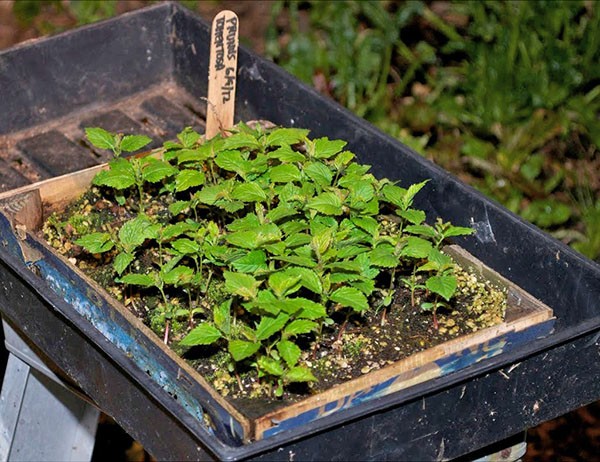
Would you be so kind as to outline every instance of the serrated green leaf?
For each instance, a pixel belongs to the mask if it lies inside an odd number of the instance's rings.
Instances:
[[[397,210],[396,212],[399,216],[403,218],[409,222],[413,225],[421,225],[425,219],[426,215],[424,211],[410,208],[406,210]]]
[[[190,223],[186,222],[179,222],[177,223],[168,225],[163,228],[160,235],[163,240],[168,240],[175,237],[179,236],[184,233],[194,230],[196,227]]]
[[[293,269],[293,272],[299,274],[301,277],[300,282],[302,286],[316,294],[321,294],[323,290],[321,282],[319,277],[316,272],[308,268],[302,267],[297,267]]]
[[[394,204],[404,210],[405,199],[407,190],[401,187],[388,183],[382,187],[381,191],[382,197],[385,201]]]
[[[339,196],[332,192],[326,192],[319,195],[312,199],[307,203],[307,207],[316,211],[322,213],[326,215],[340,215],[343,213],[342,206],[342,202]]]
[[[305,233],[297,233],[293,234],[283,241],[285,242],[286,248],[291,249],[308,244],[310,243],[312,239],[311,236]],[[306,266],[305,264],[301,266]]]
[[[295,151],[289,146],[284,145],[278,149],[269,153],[267,157],[277,159],[282,162],[290,162],[288,163],[297,162],[302,162],[305,160],[305,156],[302,153]]]
[[[427,184],[429,180],[425,180],[425,181],[418,183],[410,185],[406,192],[402,209],[408,209],[412,205],[414,198],[419,191]]]
[[[229,150],[233,149],[248,148],[251,150],[259,149],[262,147],[260,142],[252,135],[248,133],[240,132],[241,133],[236,133],[224,139],[222,145],[222,150]]]
[[[343,151],[337,155],[333,161],[334,162],[334,166],[339,170],[341,169],[348,164],[354,159],[355,155],[355,154],[349,151]]]
[[[255,278],[247,274],[226,271],[223,273],[225,280],[225,290],[232,294],[241,296],[246,299],[253,299],[257,294],[261,282],[256,280]]]
[[[375,289],[375,282],[372,278],[367,280],[363,280],[352,282],[351,286],[358,288],[365,296],[369,297]]]
[[[301,285],[300,281],[301,279],[301,274],[293,269],[287,269],[285,270],[275,272],[269,276],[268,281],[269,286],[275,295],[279,298],[284,297],[293,293],[300,289]]]
[[[127,135],[122,138],[120,146],[121,149],[126,152],[133,152],[143,148],[153,141],[148,136],[142,135]]]
[[[438,276],[433,276],[427,279],[425,286],[432,292],[437,294],[443,297],[447,302],[453,296],[456,290],[457,286],[457,282],[456,277],[452,276],[445,276],[442,275]]]
[[[432,248],[432,243],[429,241],[419,237],[411,236],[407,238],[406,245],[402,248],[401,253],[402,256],[406,256],[414,258],[426,258],[429,254]]]
[[[170,213],[174,215],[178,215],[190,208],[190,201],[177,201],[171,204],[170,204],[168,208]]]
[[[474,230],[472,228],[466,227],[454,226],[450,226],[444,233],[445,238],[446,237],[452,237],[456,236],[469,235],[473,234]]]
[[[220,151],[215,158],[215,163],[222,169],[238,173],[245,172],[248,168],[248,163],[243,157],[240,151],[234,150]]]
[[[266,216],[268,220],[275,223],[283,219],[297,214],[299,212],[295,208],[289,205],[285,204],[280,204],[269,212]]]
[[[266,201],[267,197],[266,192],[256,183],[252,182],[248,182],[237,185],[232,192],[232,198],[238,200],[245,202],[257,202]]]
[[[194,271],[190,268],[184,265],[180,265],[168,271],[161,271],[161,276],[165,284],[168,284],[177,286],[186,284],[192,281],[194,275]]]
[[[123,246],[128,249],[133,249],[141,245],[146,239],[158,237],[157,236],[160,225],[151,223],[145,215],[138,215],[137,217],[124,223],[118,233],[119,240]]]
[[[303,173],[313,181],[322,187],[330,186],[333,178],[333,174],[329,168],[324,164],[320,162],[310,162],[304,165]]]
[[[356,311],[361,312],[369,308],[368,302],[364,294],[358,289],[354,287],[341,287],[333,292],[330,297],[331,300],[345,307],[350,307]]]
[[[256,273],[260,271],[266,271],[268,267],[266,260],[266,255],[264,250],[252,250],[252,251],[237,259],[231,262],[231,266],[237,271],[243,273]]]
[[[267,339],[276,333],[281,331],[289,319],[288,315],[284,313],[280,313],[277,317],[263,316],[260,321],[255,330],[256,339],[260,341]]]
[[[301,173],[297,166],[290,164],[283,164],[270,168],[269,174],[271,181],[275,183],[287,183],[295,181],[300,181],[301,177]]]
[[[274,359],[267,356],[262,356],[257,360],[257,364],[260,370],[264,372],[269,375],[279,376],[283,375],[284,371],[282,364],[278,361]]]
[[[228,345],[228,350],[235,361],[239,362],[240,361],[255,354],[260,348],[261,344],[257,342],[251,342],[239,340],[231,340]]]
[[[215,325],[225,336],[229,336],[231,332],[231,307],[232,299],[228,299],[228,300],[215,307],[213,311],[213,320]]]
[[[374,188],[372,182],[365,180],[360,180],[355,182],[348,186],[351,193],[349,197],[351,204],[362,203],[366,203],[370,201],[374,198]]]
[[[198,201],[204,204],[211,205],[215,205],[215,203],[225,195],[227,194],[230,187],[230,184],[227,183],[217,184],[218,185],[205,186],[198,192],[194,196]]]
[[[318,325],[316,322],[306,319],[296,319],[288,324],[283,331],[284,335],[289,336],[294,336],[309,333],[318,330]]]
[[[200,245],[196,242],[190,239],[184,238],[180,238],[182,239],[178,239],[171,244],[174,249],[178,252],[185,255],[194,254],[198,253],[200,250]]]
[[[127,159],[118,158],[110,161],[109,164],[109,169],[100,171],[93,179],[93,184],[103,186],[108,186],[117,189],[125,189],[133,186],[136,182],[135,172],[131,164]]]
[[[293,145],[298,143],[304,141],[309,132],[309,130],[297,128],[279,128],[274,130],[267,136],[266,143],[268,147],[276,146]]]
[[[323,228],[316,231],[312,237],[310,243],[311,247],[319,257],[327,252],[331,246],[334,241],[335,230],[330,228]]]
[[[292,367],[296,365],[301,355],[301,351],[300,347],[293,342],[288,340],[283,340],[278,342],[276,346],[277,350],[281,356],[288,366],[288,367]]]
[[[432,238],[436,238],[436,233],[433,227],[426,225],[409,225],[405,227],[405,231],[414,234]]]
[[[342,140],[330,140],[326,137],[322,137],[314,140],[314,157],[321,159],[328,159],[338,153],[346,146],[347,142]]]
[[[89,127],[85,129],[86,137],[91,144],[95,147],[102,149],[109,149],[114,150],[117,146],[117,137],[113,134],[99,127]]]
[[[109,233],[91,233],[81,237],[75,241],[76,244],[84,248],[89,252],[93,254],[106,252],[110,250],[114,247],[114,242],[113,242]]]
[[[318,264],[316,261],[309,257],[292,255],[282,255],[276,257],[276,261],[277,260],[308,268],[315,268]]]
[[[318,303],[306,299],[300,298],[296,298],[302,301],[303,305],[301,310],[295,314],[297,318],[300,318],[314,320],[325,318],[327,314],[326,309],[322,304]]]
[[[152,275],[135,273],[130,273],[118,279],[118,282],[126,284],[135,285],[139,285],[145,287],[152,287],[156,286],[156,281]]]
[[[151,183],[155,183],[175,174],[179,171],[179,170],[168,163],[151,157],[144,158],[144,164],[142,172],[142,175],[145,181],[147,181]]]
[[[182,144],[186,148],[190,148],[200,139],[201,135],[195,131],[190,127],[186,127],[183,131],[178,134],[177,137]]]
[[[379,225],[378,221],[374,218],[366,216],[361,217],[356,217],[351,220],[354,224],[368,233],[372,236],[376,235],[379,229]]]
[[[302,382],[317,381],[317,380],[312,373],[307,367],[303,366],[296,366],[287,371],[284,376],[284,380],[291,383],[294,382]]]
[[[205,345],[210,345],[222,337],[221,331],[209,323],[203,322],[190,331],[180,342],[180,345],[186,346]]]
[[[196,170],[189,169],[185,169],[178,173],[175,179],[175,188],[177,192],[181,192],[193,187],[202,186],[205,182],[205,176],[203,172]]]
[[[256,215],[251,212],[243,217],[235,220],[231,223],[227,225],[227,229],[232,232],[253,230],[255,228],[261,225],[260,221]]]
[[[134,255],[127,253],[123,252],[118,254],[115,258],[113,262],[113,267],[120,277],[125,270],[134,259]]]
[[[195,149],[181,149],[176,152],[176,156],[178,164],[181,164],[189,162],[196,162],[198,163],[203,162],[213,156],[213,152],[210,146],[203,145]]]
[[[398,258],[394,254],[395,250],[394,246],[385,243],[377,246],[369,253],[369,257],[372,265],[379,267],[392,268],[397,266],[399,262]]]
[[[259,248],[265,244],[277,242],[281,240],[281,232],[275,224],[264,224],[266,225],[261,225],[252,230],[235,232],[226,235],[225,238],[229,243],[242,248],[251,249]]]

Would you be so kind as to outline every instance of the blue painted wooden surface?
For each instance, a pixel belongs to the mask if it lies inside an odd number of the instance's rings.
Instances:
[[[123,316],[82,278],[47,248],[28,236],[24,244],[40,253],[41,258],[34,261],[26,261],[21,247],[22,243],[5,216],[0,213],[0,244],[6,247],[10,253],[36,272],[52,290],[73,308],[76,312],[87,320],[109,341],[121,350],[143,371],[168,394],[180,404],[212,434],[216,428],[229,432],[226,442],[241,444],[245,437],[242,425],[207,392],[202,393],[199,387],[191,387],[193,391],[187,389],[185,382],[178,377],[182,372],[175,363],[170,369],[165,367],[162,361],[173,361],[166,355],[160,355],[160,347],[152,348],[152,342]],[[205,418],[213,424],[214,428],[207,424]],[[203,414],[207,408],[211,410],[207,415]]]

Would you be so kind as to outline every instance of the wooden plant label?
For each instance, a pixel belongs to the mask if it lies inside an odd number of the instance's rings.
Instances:
[[[238,46],[238,17],[233,11],[223,10],[214,19],[212,25],[209,70],[208,95],[206,126],[206,140],[211,139],[221,131],[233,127],[234,117]]]

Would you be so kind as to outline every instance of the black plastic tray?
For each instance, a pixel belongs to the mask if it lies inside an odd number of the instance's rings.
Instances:
[[[459,242],[471,253],[551,307],[557,318],[554,334],[459,372],[334,415],[298,430],[280,434],[266,440],[237,447],[223,444],[181,415],[177,407],[159,405],[154,397],[160,391],[119,351],[74,313],[73,309],[45,288],[0,245],[0,309],[12,324],[57,367],[159,459],[196,459],[200,458],[286,460],[446,459],[458,457],[600,398],[600,361],[600,266],[586,259],[488,199],[422,157],[252,53],[241,48],[236,115],[237,119],[266,119],[282,125],[310,128],[313,135],[346,139],[361,162],[373,165],[373,172],[405,183],[433,179],[417,204],[429,213],[477,229],[476,237]],[[166,3],[44,40],[24,44],[0,54],[0,152],[0,178],[4,189],[101,162],[103,158],[83,142],[83,125],[117,123],[120,130],[142,131],[165,140],[185,124],[201,125],[207,77],[209,28],[204,22],[177,4]]]

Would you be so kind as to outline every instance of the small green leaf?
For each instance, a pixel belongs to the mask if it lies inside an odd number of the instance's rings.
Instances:
[[[222,337],[221,331],[209,323],[203,322],[190,331],[189,334],[180,341],[180,345],[186,346],[205,345],[210,345]]]
[[[190,201],[177,201],[171,204],[170,204],[168,208],[170,213],[174,215],[178,215],[190,208]]]
[[[302,162],[305,160],[305,156],[302,153],[295,151],[289,146],[284,145],[278,149],[269,153],[268,152],[268,157],[277,159],[282,162],[290,162],[288,163],[297,162]]]
[[[255,182],[248,182],[237,185],[232,192],[232,198],[238,200],[245,202],[258,202],[265,201],[267,198],[266,192]]]
[[[333,179],[333,174],[329,168],[324,164],[320,162],[310,162],[305,165],[303,171],[309,178],[322,187],[326,187],[330,185]]]
[[[247,162],[243,157],[240,151],[234,150],[220,151],[215,158],[215,163],[221,168],[225,170],[239,173],[246,171],[248,167]]]
[[[276,224],[264,224],[266,225],[261,225],[252,230],[235,232],[226,235],[225,238],[229,243],[242,248],[253,249],[258,248],[268,243],[273,243],[281,240],[281,232]]]
[[[181,192],[186,190],[190,188],[199,186],[205,183],[205,175],[201,171],[189,169],[185,169],[178,173],[175,179],[175,188],[177,192]]]
[[[352,287],[341,287],[332,293],[330,297],[331,300],[343,306],[352,308],[356,311],[360,312],[365,310],[369,308],[368,302],[365,296],[359,289]]]
[[[270,168],[269,174],[271,181],[275,183],[287,183],[295,181],[300,181],[301,177],[300,170],[295,165],[291,164],[283,164]]]
[[[284,203],[285,204],[280,204],[269,212],[266,216],[267,219],[275,223],[283,219],[297,214],[298,212],[297,210],[289,205]]]
[[[284,378],[287,382],[302,382],[317,381],[317,380],[312,373],[307,367],[303,366],[297,366],[292,368],[285,373]]]
[[[243,256],[232,261],[231,266],[237,271],[243,273],[256,273],[262,271],[266,271],[268,268],[266,259],[266,255],[264,250],[252,250],[251,252],[247,253]]]
[[[450,226],[444,233],[444,237],[451,237],[458,236],[469,235],[473,234],[474,230],[472,228],[466,227],[454,226]]]
[[[354,224],[368,233],[372,236],[376,235],[379,229],[379,224],[375,218],[369,217],[356,217],[351,220]]]
[[[319,195],[312,199],[307,203],[307,207],[316,211],[322,213],[326,215],[340,215],[343,213],[342,206],[342,202],[339,196],[332,192],[326,192]]]
[[[299,298],[303,303],[302,308],[296,315],[296,317],[306,319],[315,320],[325,318],[327,314],[326,309],[322,304],[311,301],[303,298]]]
[[[296,365],[301,355],[301,350],[294,342],[287,340],[283,340],[277,343],[276,347],[281,356],[288,366],[288,367],[292,367]]]
[[[314,157],[321,159],[328,159],[338,153],[346,146],[347,142],[342,140],[329,140],[326,136],[318,139],[314,140]]]
[[[373,266],[388,268],[393,268],[399,265],[399,260],[395,254],[395,248],[391,244],[383,243],[374,248],[369,254],[370,261]]]
[[[167,272],[161,271],[161,275],[164,283],[176,286],[183,285],[187,284],[191,282],[194,276],[194,272],[191,268],[181,265],[174,268]]]
[[[123,252],[118,254],[115,258],[113,262],[113,267],[120,277],[125,270],[134,259],[134,255],[127,253]]]
[[[144,158],[144,164],[142,175],[145,181],[147,181],[151,183],[155,183],[175,174],[179,171],[179,170],[168,163],[151,157]]]
[[[259,149],[262,147],[260,142],[252,135],[248,133],[240,132],[241,133],[236,133],[228,137],[223,140],[222,149],[226,150],[244,148],[248,148],[251,150]]]
[[[430,241],[414,236],[410,236],[407,240],[405,247],[402,248],[401,255],[410,257],[415,258],[426,258],[429,254],[432,248],[432,244]]]
[[[93,179],[93,184],[103,186],[108,186],[117,189],[125,189],[133,186],[136,182],[135,172],[131,164],[127,159],[117,158],[109,162],[109,169],[100,171]]]
[[[190,127],[186,127],[183,131],[178,134],[177,137],[182,144],[186,148],[191,148],[200,138],[200,134],[195,131]]]
[[[227,300],[216,307],[213,311],[213,320],[215,325],[225,336],[229,336],[231,331],[231,308],[232,298]]]
[[[280,362],[272,358],[265,356],[261,356],[257,361],[258,367],[263,371],[270,375],[279,376],[283,375],[284,371],[283,367]]]
[[[317,294],[321,294],[323,290],[321,282],[319,277],[316,272],[308,268],[300,267],[293,268],[293,272],[300,275],[300,283],[307,289]]]
[[[152,287],[156,286],[156,281],[151,275],[134,273],[130,273],[120,278],[118,281],[125,284],[135,285],[139,285],[145,287]]]
[[[122,138],[120,146],[121,149],[126,152],[133,152],[143,148],[153,141],[152,139],[144,135],[127,135]]]
[[[171,244],[174,249],[180,254],[189,255],[197,254],[200,250],[200,245],[196,242],[190,239],[184,238],[180,238],[182,239],[178,239]]]
[[[403,218],[413,225],[421,225],[425,221],[426,215],[424,211],[410,208],[406,210],[397,210],[396,212],[399,216]]]
[[[231,340],[228,345],[228,349],[231,355],[235,361],[240,361],[255,354],[260,348],[261,344],[256,342],[251,342],[239,340]]]
[[[75,241],[76,244],[82,246],[89,252],[93,254],[106,252],[110,250],[114,247],[114,242],[113,242],[109,233],[91,233],[86,235],[85,235]]]
[[[256,280],[255,278],[247,274],[224,271],[225,284],[225,288],[230,294],[239,295],[246,299],[252,299],[256,297],[261,282]]]
[[[310,130],[295,128],[279,128],[274,130],[267,136],[266,143],[267,147],[278,146],[293,145],[298,143],[304,141]]]
[[[133,249],[141,245],[146,239],[157,237],[158,227],[160,225],[152,224],[145,215],[138,215],[137,217],[124,223],[119,231],[118,236],[121,243],[128,249]]]
[[[319,257],[327,252],[331,246],[334,241],[335,230],[330,228],[323,228],[316,231],[312,238],[310,242],[311,247]]]
[[[436,238],[436,233],[433,227],[426,225],[410,225],[405,227],[405,231],[410,233],[432,238]]]
[[[268,279],[269,286],[275,295],[279,298],[284,297],[293,293],[300,289],[301,285],[301,274],[293,269],[286,269],[286,270],[274,272]]]
[[[419,183],[413,184],[409,186],[404,197],[403,204],[402,208],[406,210],[412,205],[414,198],[419,191],[427,184],[429,180],[426,180]]]
[[[457,286],[457,282],[456,277],[452,276],[433,276],[428,278],[425,285],[430,291],[435,293],[443,297],[447,302],[453,296],[456,290]]]
[[[85,129],[86,137],[91,144],[96,147],[102,149],[108,149],[115,150],[117,146],[118,141],[116,136],[109,132],[101,128],[97,127],[89,127]]]
[[[306,319],[296,319],[288,324],[283,331],[284,335],[289,336],[294,336],[302,334],[306,334],[317,330],[318,326],[316,322]]]

